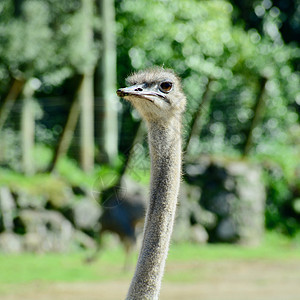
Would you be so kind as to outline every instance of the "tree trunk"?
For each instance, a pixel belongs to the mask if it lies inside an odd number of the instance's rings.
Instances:
[[[35,133],[35,113],[34,102],[33,98],[34,90],[30,85],[30,83],[27,83],[24,89],[23,94],[23,105],[21,115],[21,134],[22,162],[22,166],[23,172],[27,175],[32,175],[34,172],[33,153]]]
[[[97,130],[100,131],[99,145],[100,153],[100,160],[112,164],[116,159],[118,152],[118,115],[116,91],[116,46],[115,23],[115,10],[114,1],[108,0],[98,0],[98,4],[101,12],[102,22],[102,55],[100,63],[97,70],[99,82],[97,86],[101,88],[97,92],[99,106],[101,109],[101,116],[97,119],[99,123]]]
[[[94,167],[94,85],[93,81],[94,69],[92,66],[86,66],[84,69],[82,76],[83,76],[82,83],[79,90],[79,101],[81,113],[80,118],[80,161],[82,169],[86,172],[91,171]],[[93,7],[94,1],[90,0],[82,0],[82,11],[84,19],[83,38],[83,42],[88,51],[93,42]]]
[[[79,92],[79,97],[81,114],[80,119],[80,160],[82,169],[86,172],[88,172],[92,170],[94,166],[94,105],[93,82],[93,73],[84,73],[82,83]]]
[[[13,106],[15,101],[21,92],[23,88],[25,81],[21,79],[18,79],[14,78],[12,84],[8,93],[3,102],[1,107],[0,108],[0,131],[1,131],[6,121]]]
[[[83,82],[83,78],[81,78],[79,84],[77,92],[74,96],[73,98],[73,102],[70,109],[69,114],[58,144],[54,154],[54,156],[50,165],[47,171],[52,172],[55,168],[57,163],[61,157],[65,155],[70,147],[71,143],[78,121],[80,113],[80,108],[78,92],[81,88],[81,86]]]
[[[247,136],[243,155],[246,156],[248,155],[250,151],[253,144],[253,132],[259,123],[262,117],[264,105],[264,95],[265,87],[267,80],[265,77],[261,77],[259,83],[259,89],[255,103],[254,109],[254,114],[252,119],[251,122]]]
[[[202,123],[201,125],[204,108],[208,105],[210,101],[210,97],[209,93],[210,89],[210,85],[213,79],[209,78],[208,77],[208,81],[206,85],[205,90],[203,94],[201,103],[199,104],[198,108],[194,113],[192,117],[190,128],[190,131],[185,143],[184,150],[183,148],[184,153],[187,153],[191,141],[194,137],[199,138],[201,133],[202,127]]]
[[[121,184],[122,177],[123,177],[129,167],[130,170],[131,161],[134,157],[135,151],[135,146],[139,144],[139,143],[143,143],[143,138],[145,137],[145,133],[147,132],[144,122],[140,121],[136,126],[136,129],[134,133],[133,132],[134,137],[130,148],[125,154],[124,152],[125,158],[119,172],[119,179],[118,183]]]

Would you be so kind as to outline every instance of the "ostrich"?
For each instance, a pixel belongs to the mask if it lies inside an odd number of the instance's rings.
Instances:
[[[148,206],[145,220],[143,241],[136,268],[127,296],[126,300],[158,299],[163,274],[173,227],[181,176],[181,116],[185,108],[186,98],[182,91],[180,80],[172,70],[166,70],[162,68],[155,68],[139,72],[127,78],[127,82],[131,86],[117,90],[117,95],[129,101],[138,111],[146,122],[148,130],[148,135],[151,159],[151,168],[150,201]]]

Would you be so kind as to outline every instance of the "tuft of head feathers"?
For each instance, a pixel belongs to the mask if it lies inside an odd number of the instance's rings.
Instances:
[[[164,80],[171,79],[175,82],[176,82],[180,83],[180,79],[172,69],[165,69],[161,67],[153,67],[148,69],[139,71],[132,74],[126,78],[126,82],[130,85],[135,85],[135,84],[147,82],[148,83],[159,82]]]

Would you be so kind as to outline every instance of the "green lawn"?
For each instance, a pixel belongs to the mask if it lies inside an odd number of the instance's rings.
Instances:
[[[117,280],[128,279],[132,276],[132,272],[126,273],[122,272],[125,257],[121,246],[111,249],[106,248],[94,264],[84,264],[83,260],[87,254],[83,252],[67,254],[26,254],[10,255],[0,254],[0,284],[11,284],[37,282],[84,282]],[[294,260],[300,261],[300,251],[299,241],[291,241],[286,238],[272,234],[268,234],[265,241],[261,246],[253,248],[230,245],[208,245],[202,246],[194,244],[173,244],[170,249],[167,266],[171,266],[166,272],[165,279],[170,281],[185,280],[192,280],[197,275],[191,273],[187,274],[178,266],[183,265],[216,261],[223,261],[242,260],[246,261],[259,260],[289,261]],[[132,259],[132,264],[135,264],[136,254]]]

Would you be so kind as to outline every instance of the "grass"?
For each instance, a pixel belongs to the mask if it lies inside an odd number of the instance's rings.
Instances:
[[[36,254],[0,255],[0,284],[24,284],[34,282],[87,282],[117,280],[127,280],[132,277],[132,272],[126,273],[122,272],[125,256],[122,247],[115,247],[112,249],[105,249],[97,262],[89,265],[82,263],[86,253],[82,252],[67,254],[50,254],[40,255]],[[222,261],[242,260],[246,261],[259,260],[290,261],[295,260],[300,261],[299,241],[293,241],[275,234],[268,234],[265,241],[261,246],[253,248],[247,248],[242,246],[226,245],[205,245],[203,246],[189,243],[177,244],[172,245],[169,254],[166,274],[165,279],[171,281],[191,281],[195,278],[201,276],[197,270],[194,272],[187,271],[177,266],[189,264],[191,265],[217,261]],[[135,260],[137,255],[131,259]]]
[[[300,242],[296,239],[292,240],[284,236],[273,233],[268,233],[263,241],[262,245],[255,247],[248,247],[240,245],[225,244],[213,245],[215,244],[210,244],[203,246],[198,246],[194,244],[190,244],[186,243],[178,244],[170,248],[169,259],[175,261],[205,260],[208,261],[214,260],[235,259],[270,259],[274,260],[295,259],[300,259]]]
[[[15,283],[27,283],[39,281],[44,282],[69,282],[92,281],[101,281],[115,279],[120,279],[126,276],[120,272],[120,265],[122,265],[122,256],[121,249],[108,252],[98,262],[88,265],[83,263],[84,255],[79,253],[65,254],[51,254],[39,255],[31,254],[9,255],[0,255],[0,262],[1,267],[0,276],[0,283],[8,284]]]

